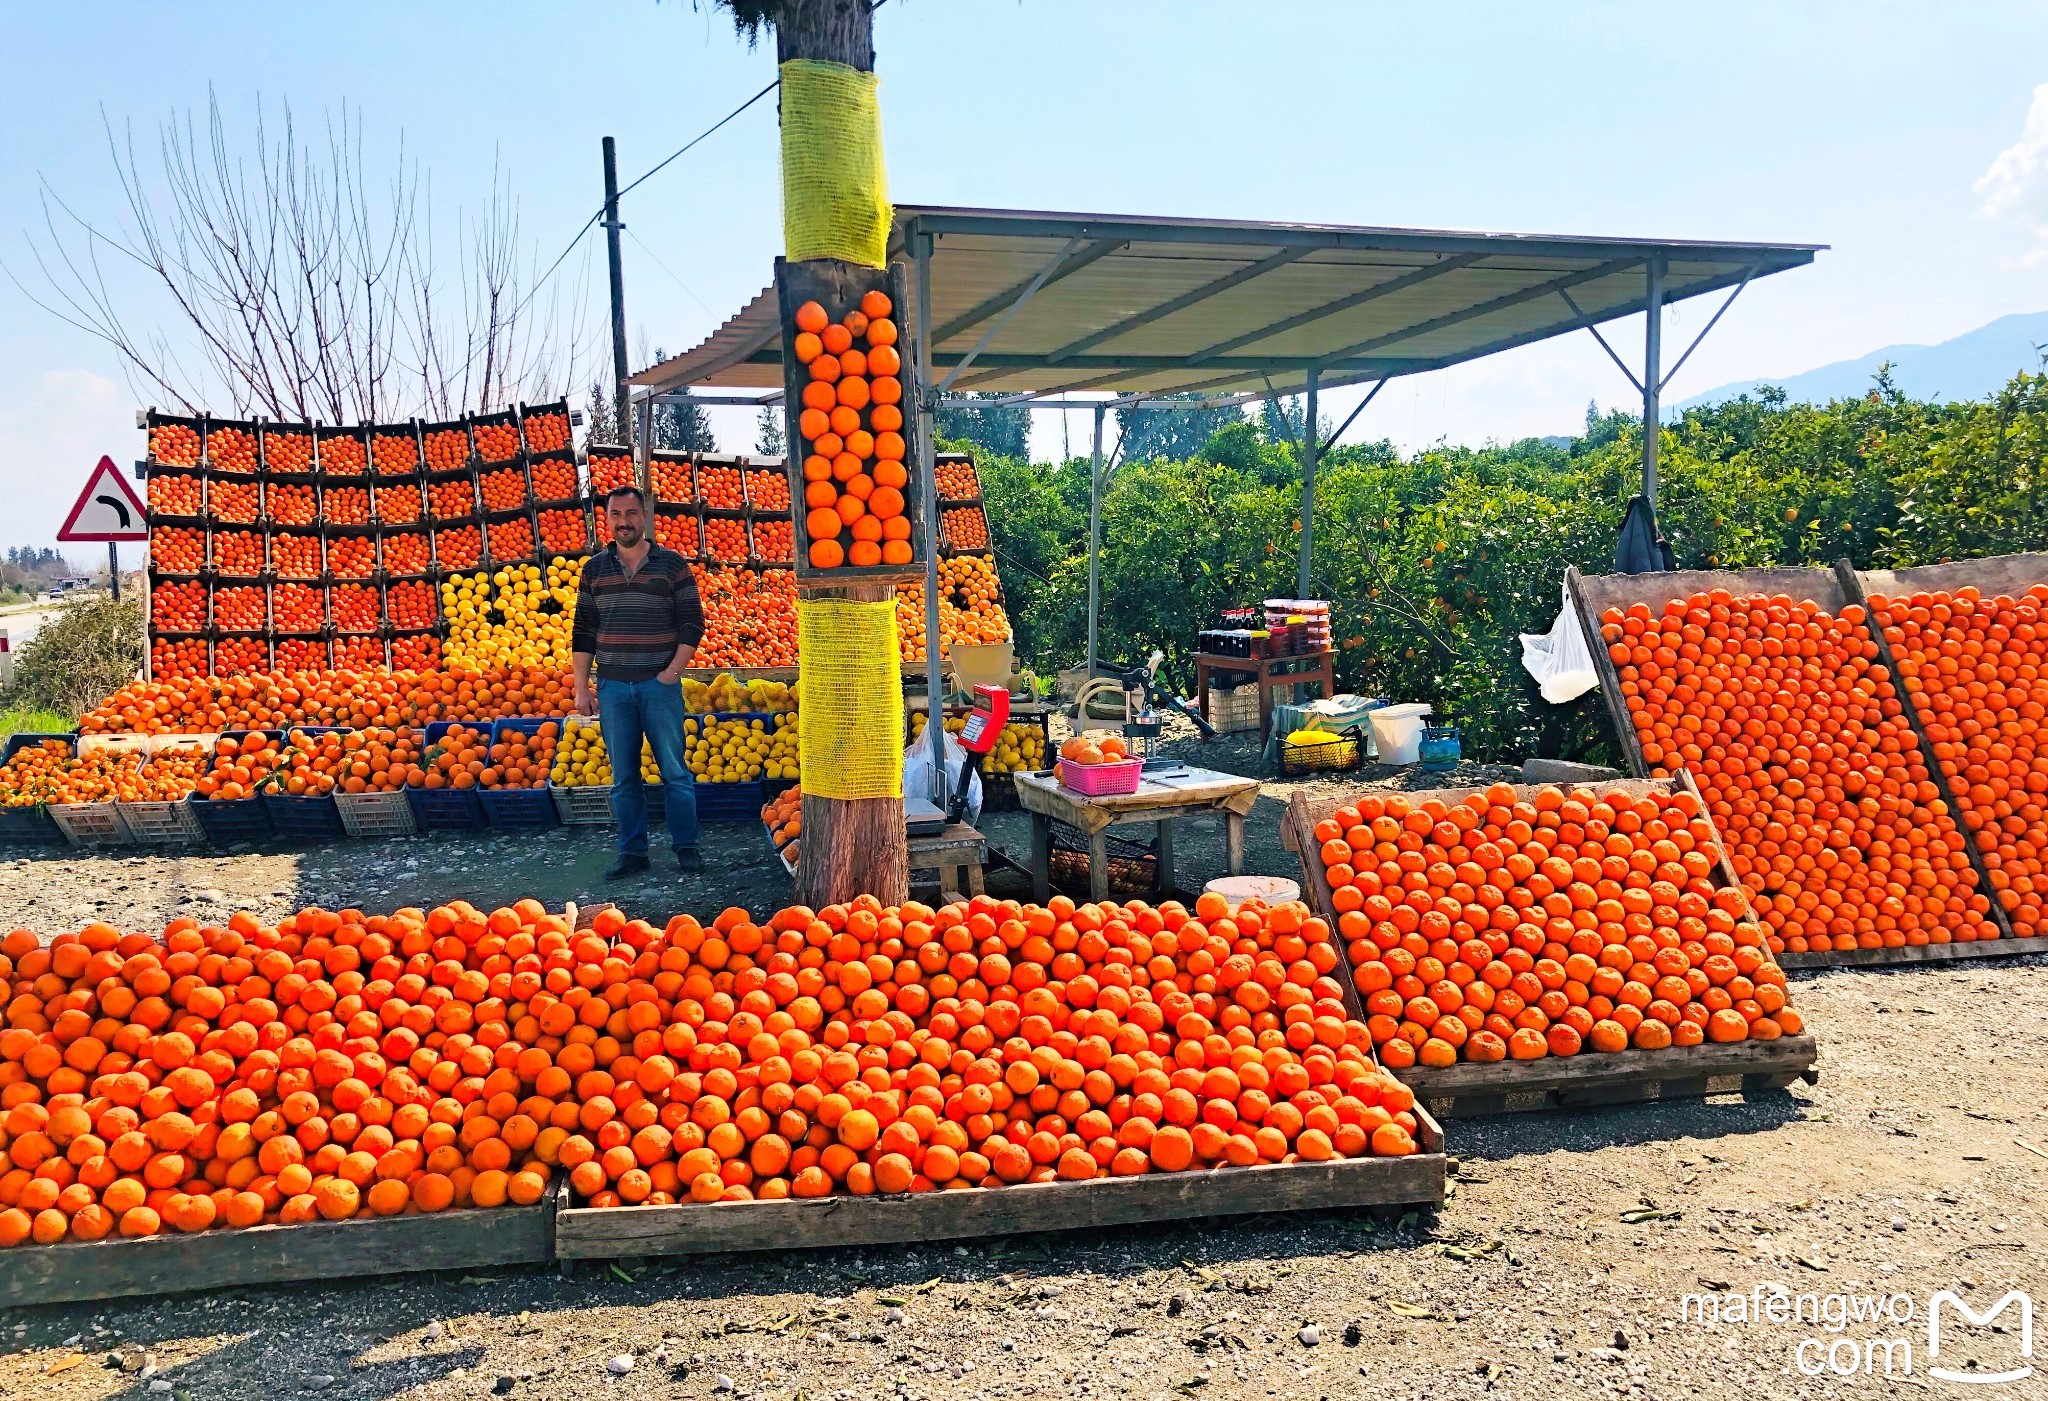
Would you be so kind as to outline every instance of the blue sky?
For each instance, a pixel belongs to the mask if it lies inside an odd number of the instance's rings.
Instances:
[[[903,201],[1578,233],[1828,242],[1816,264],[1750,288],[1670,388],[1674,399],[1729,380],[1794,372],[1895,341],[1939,341],[2009,312],[2048,308],[2048,88],[2048,10],[2036,4],[1726,4],[1713,8],[1633,3],[1405,5],[1175,0],[892,0],[876,19],[891,191]],[[494,160],[509,173],[527,242],[551,259],[600,198],[599,138],[616,135],[628,179],[700,131],[772,77],[772,48],[749,52],[721,13],[647,0],[584,4],[98,4],[88,25],[69,6],[9,5],[9,65],[0,103],[0,261],[38,287],[26,244],[42,179],[92,218],[121,213],[99,111],[150,147],[159,120],[216,92],[235,131],[247,133],[258,95],[314,125],[343,101],[361,108],[371,169],[400,141],[431,175],[440,220],[486,196]],[[780,240],[774,107],[765,101],[633,194],[625,212],[628,316],[635,348],[692,344],[766,282]],[[93,460],[138,456],[133,392],[107,348],[51,319],[0,280],[0,543],[48,543]],[[1628,386],[1583,334],[1389,387],[1351,431],[1412,446],[1571,431],[1589,399],[1622,404]],[[593,318],[601,311],[602,245],[592,237],[557,276],[587,286]],[[1677,312],[1666,336],[1684,343],[1712,309],[1697,302]],[[727,448],[751,447],[751,421],[719,420]],[[1058,417],[1040,415],[1034,446],[1059,451]],[[1640,353],[1640,321],[1609,331],[1624,353]]]

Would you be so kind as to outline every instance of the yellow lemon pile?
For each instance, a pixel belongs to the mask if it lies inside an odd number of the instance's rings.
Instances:
[[[493,571],[454,576],[442,582],[442,612],[449,625],[449,637],[442,653],[449,666],[477,670],[523,667],[565,670],[570,666],[575,598],[584,561],[561,557],[543,567],[533,564],[508,565]]]
[[[609,787],[613,781],[611,764],[599,723],[594,719],[572,716],[566,722],[549,776],[551,783],[565,787]],[[641,776],[644,783],[659,784],[661,780],[650,746],[644,738],[641,749]]]

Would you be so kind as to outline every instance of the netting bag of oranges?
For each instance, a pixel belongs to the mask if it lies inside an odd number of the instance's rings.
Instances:
[[[1690,791],[1609,792],[1541,786],[1525,795],[1503,783],[1453,801],[1372,795],[1339,809],[1312,829],[1378,1059],[1390,1068],[1495,1061],[1778,1038],[1803,1031],[1803,1021],[1787,1002],[1786,982],[1739,890],[1712,880],[1719,856],[1711,823]]]

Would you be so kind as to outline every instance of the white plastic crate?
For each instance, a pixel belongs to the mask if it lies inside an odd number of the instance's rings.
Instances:
[[[118,803],[119,815],[131,841],[143,844],[170,844],[205,841],[204,832],[186,801],[155,802]]]
[[[118,802],[75,804],[49,804],[46,810],[71,845],[119,845],[129,841],[128,831],[121,821]]]
[[[610,805],[611,786],[564,786],[550,783],[549,789],[562,825],[612,825],[614,820]]]
[[[334,799],[342,825],[349,836],[364,839],[411,836],[417,833],[415,818],[405,791],[401,790],[355,793],[335,792]]]

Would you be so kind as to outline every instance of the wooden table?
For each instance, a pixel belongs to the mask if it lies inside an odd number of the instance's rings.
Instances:
[[[1235,657],[1212,654],[1196,654],[1197,709],[1205,719],[1209,719],[1207,702],[1211,671],[1252,674],[1258,689],[1260,738],[1265,739],[1270,728],[1272,709],[1272,687],[1276,685],[1318,684],[1325,699],[1335,696],[1334,654],[1333,650],[1314,653],[1260,657]]]
[[[935,871],[942,895],[978,896],[985,892],[984,869],[987,846],[985,837],[976,829],[964,823],[950,823],[938,835],[908,838],[909,868],[913,875],[921,871]]]
[[[1031,814],[1033,899],[1042,904],[1050,894],[1051,821],[1056,819],[1080,830],[1088,839],[1091,900],[1109,899],[1107,833],[1111,826],[1141,824],[1156,825],[1159,846],[1156,885],[1161,892],[1173,889],[1173,823],[1181,818],[1212,811],[1222,812],[1225,821],[1228,874],[1242,874],[1244,821],[1258,800],[1260,781],[1184,765],[1179,771],[1145,779],[1133,794],[1089,797],[1059,783],[1056,770],[1014,775],[1020,805]]]

